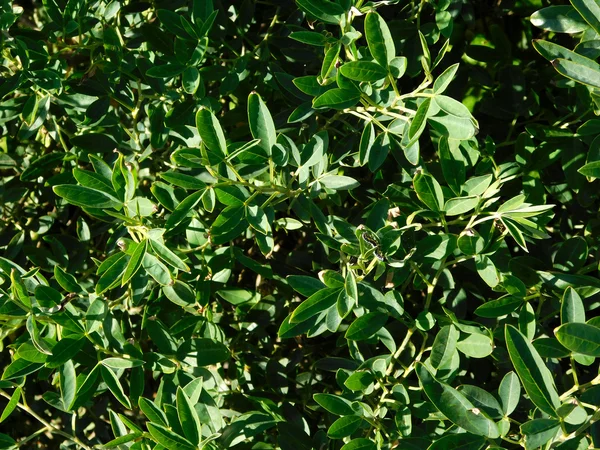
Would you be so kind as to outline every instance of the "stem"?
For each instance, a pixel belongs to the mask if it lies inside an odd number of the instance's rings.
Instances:
[[[17,403],[17,407],[23,410],[33,417],[45,426],[45,427],[49,432],[60,435],[72,441],[82,448],[86,450],[93,450],[92,448],[83,443],[80,439],[75,436],[63,431],[51,423],[47,421],[26,405],[22,403]],[[0,390],[0,395],[10,400],[11,396],[3,390]]]

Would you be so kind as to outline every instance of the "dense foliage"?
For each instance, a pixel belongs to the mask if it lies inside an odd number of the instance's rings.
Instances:
[[[239,0],[49,0],[26,2],[0,0],[2,63],[0,74],[0,251],[0,448],[241,449],[548,449],[575,450],[600,447],[600,318],[599,242],[600,229],[600,1],[596,0],[547,1],[411,0]]]

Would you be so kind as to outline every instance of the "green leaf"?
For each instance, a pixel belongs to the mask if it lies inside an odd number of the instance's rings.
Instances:
[[[588,163],[578,169],[578,172],[587,177],[594,178],[600,178],[600,161],[595,161]]]
[[[202,433],[200,420],[196,411],[193,405],[188,397],[180,386],[178,385],[176,395],[176,404],[178,416],[186,438],[194,444],[199,444],[201,439]]]
[[[471,196],[469,197],[458,197],[447,200],[444,207],[444,211],[447,216],[454,216],[464,214],[472,210],[476,207],[479,202],[479,197],[475,196]]]
[[[123,203],[111,195],[101,191],[82,186],[74,185],[59,185],[53,187],[53,191],[60,197],[64,198],[67,202],[77,206],[89,208],[109,208],[120,209],[123,205]]]
[[[83,346],[86,341],[86,339],[81,336],[77,338],[67,337],[60,339],[52,349],[52,353],[46,360],[45,365],[49,368],[57,368],[76,356]]]
[[[204,191],[197,191],[187,197],[176,207],[168,218],[166,222],[165,227],[168,229],[174,228],[176,226],[186,218],[189,213],[200,201],[204,195]]]
[[[142,366],[145,362],[143,360],[135,359],[128,359],[117,357],[109,357],[111,358],[106,358],[101,361],[101,364],[107,367],[117,369],[124,369],[138,367]]]
[[[326,288],[320,290],[313,294],[296,308],[293,312],[290,319],[290,323],[297,323],[302,322],[328,309],[336,303],[340,290],[339,288]]]
[[[509,416],[516,408],[521,396],[521,387],[517,375],[511,371],[504,376],[501,382],[498,390],[498,394],[501,401],[503,411],[505,416]]]
[[[534,48],[545,58],[550,61],[557,59],[564,59],[583,65],[592,69],[600,70],[600,65],[595,61],[554,43],[542,40],[534,40],[533,43]]]
[[[477,255],[475,258],[475,264],[477,272],[480,276],[485,282],[489,286],[493,288],[499,283],[499,278],[497,270],[494,264],[490,258],[485,255]]]
[[[385,161],[390,151],[391,147],[391,142],[390,138],[389,133],[385,132],[379,134],[375,139],[372,146],[369,151],[368,160],[368,164],[370,172],[375,172]]]
[[[356,438],[342,446],[340,450],[376,450],[377,446],[374,442],[368,439],[364,438]]]
[[[197,448],[188,441],[174,432],[162,425],[154,423],[147,423],[147,427],[153,439],[165,448],[171,450],[193,450]]]
[[[137,272],[141,266],[147,250],[147,238],[141,242],[137,244],[128,262],[122,277],[121,286],[125,286]]]
[[[434,94],[442,94],[447,88],[450,84],[454,78],[459,67],[459,62],[450,66],[441,74],[437,77],[435,81],[433,86],[433,90]]]
[[[493,341],[488,335],[477,333],[472,333],[466,338],[457,343],[457,349],[466,355],[472,358],[484,358],[490,355],[493,350]]]
[[[315,109],[320,108],[331,108],[341,110],[355,105],[360,98],[361,94],[354,90],[349,90],[337,88],[334,88],[322,94],[313,100],[313,106]]]
[[[557,59],[551,62],[554,67],[560,74],[577,82],[596,88],[600,88],[600,70],[590,68],[565,59]],[[585,167],[585,166],[578,170],[581,171]],[[587,173],[581,172],[585,175]]]
[[[537,11],[531,16],[531,23],[537,27],[549,31],[572,34],[581,32],[586,30],[589,26],[583,19],[576,9],[569,5],[557,5],[544,8]]]
[[[196,177],[178,172],[168,171],[160,174],[161,178],[174,185],[185,189],[189,189],[198,190],[206,188],[206,184],[202,181]]]
[[[385,78],[388,73],[386,69],[377,63],[369,61],[352,61],[344,64],[339,69],[343,76],[351,80],[362,82],[374,82]]]
[[[416,142],[425,129],[426,121],[431,103],[431,98],[426,98],[419,106],[413,119],[408,130],[408,136],[409,142],[407,145],[408,147],[414,144],[415,140]]]
[[[442,327],[435,337],[432,347],[430,356],[431,366],[437,369],[442,366],[446,366],[447,363],[451,361],[456,350],[456,346],[459,338],[459,333],[453,325],[447,325]]]
[[[271,225],[266,214],[262,208],[257,205],[249,205],[245,207],[246,218],[251,227],[258,232],[262,234],[267,235],[271,232]]]
[[[20,386],[15,389],[3,411],[0,417],[0,423],[7,419],[13,411],[14,411],[18,404],[21,397],[22,391]]]
[[[382,17],[374,11],[367,14],[365,21],[365,34],[370,52],[376,61],[382,66],[387,68],[391,60],[396,56],[396,52],[393,39],[386,23]]]
[[[210,151],[222,158],[224,158],[227,153],[227,147],[225,137],[223,131],[219,122],[215,115],[209,110],[205,108],[201,108],[196,115],[196,126],[197,128],[203,143]]]
[[[152,422],[163,426],[167,426],[167,419],[163,411],[158,408],[154,403],[144,397],[140,397],[138,404],[141,410],[148,419]]]
[[[188,273],[190,269],[185,262],[166,246],[158,241],[150,238],[150,244],[152,249],[158,257],[173,267]]]
[[[154,78],[164,78],[169,79],[179,75],[184,71],[186,67],[184,65],[175,63],[165,64],[153,67],[146,71],[146,76]]]
[[[102,375],[102,378],[111,392],[120,403],[128,409],[132,407],[128,396],[124,393],[123,388],[119,380],[116,376],[112,370],[103,365],[99,368]]]
[[[200,85],[200,74],[197,68],[193,67],[187,67],[184,71],[182,77],[182,86],[185,92],[192,95],[196,93]]]
[[[114,197],[118,196],[117,195],[113,187],[111,180],[106,178],[103,176],[94,172],[74,168],[72,173],[76,180],[82,185],[89,188],[101,191]]]
[[[556,410],[560,403],[552,375],[534,347],[517,328],[508,324],[505,328],[505,337],[509,356],[525,390],[534,404],[542,411],[556,418]]]
[[[572,287],[568,287],[565,291],[562,298],[560,314],[561,318],[561,323],[563,324],[571,322],[585,322],[585,310],[582,299]]]
[[[338,24],[341,22],[344,11],[340,5],[327,0],[295,0],[299,8],[310,15],[327,23],[334,24]]]
[[[495,300],[491,300],[481,305],[474,311],[476,315],[486,318],[497,318],[509,314],[517,309],[524,301],[518,297],[509,296],[501,298]]]
[[[207,338],[197,338],[190,341],[191,347],[189,350],[185,347],[180,347],[178,355],[189,364],[195,367],[203,367],[212,365],[223,362],[229,359],[231,355],[229,350],[223,343]]]
[[[166,297],[173,303],[183,307],[190,307],[194,306],[196,302],[196,298],[195,294],[188,284],[179,280],[175,280],[175,282],[171,285],[163,286],[162,290]]]
[[[349,415],[338,418],[335,422],[332,423],[327,432],[328,437],[332,439],[341,439],[347,436],[351,435],[358,430],[363,422],[363,420],[361,417],[353,415]]]
[[[276,142],[276,132],[273,120],[270,112],[260,96],[257,93],[253,92],[248,96],[248,119],[250,128],[252,135],[255,139],[260,139],[260,145],[270,157],[272,149]]]
[[[73,362],[69,360],[58,368],[59,375],[61,398],[63,407],[66,411],[70,411],[76,395],[76,374]]]
[[[375,377],[372,373],[367,371],[360,370],[355,372],[347,378],[344,384],[347,388],[353,391],[361,391],[365,390],[375,381]]]
[[[494,439],[498,438],[500,435],[497,425],[490,419],[486,416],[484,412],[477,408],[460,392],[445,384],[438,381],[422,363],[417,363],[416,368],[417,375],[422,386],[427,396],[438,410],[451,421],[460,427],[473,434],[480,436],[484,436]]]
[[[575,353],[596,357],[600,357],[600,328],[586,323],[574,322],[569,322],[562,325],[556,329],[555,334],[559,342],[565,347]]]
[[[116,258],[112,261],[104,261],[109,263],[109,266],[104,271],[96,284],[95,289],[96,294],[100,295],[117,284],[122,277],[129,263],[130,257],[124,253],[116,254]],[[104,266],[100,266],[101,269]]]
[[[419,199],[431,210],[437,212],[442,211],[444,204],[444,196],[440,185],[434,177],[423,172],[418,172],[413,179],[413,183],[415,191]]]
[[[372,336],[376,333],[384,326],[388,319],[388,315],[375,311],[363,315],[357,318],[348,328],[345,334],[345,338],[353,341],[365,340]]]
[[[560,428],[560,424],[559,420],[542,418],[543,419],[537,419],[531,420],[521,425],[520,429],[521,433],[525,435],[525,450],[533,450],[542,447],[556,435]]]
[[[435,441],[432,445],[427,448],[427,450],[480,450],[486,443],[485,439],[481,436],[477,436],[469,433],[460,433],[458,434],[454,434],[446,435]]]
[[[594,29],[596,33],[600,34],[600,3],[596,0],[570,0],[572,4],[579,13],[584,20]]]
[[[339,175],[327,175],[319,178],[319,182],[323,184],[327,188],[335,190],[350,190],[357,187],[361,184],[353,178],[347,176]]]
[[[356,413],[352,407],[352,402],[340,396],[331,394],[322,393],[318,393],[313,395],[314,400],[321,406],[326,410],[333,414],[341,416],[353,415]]]

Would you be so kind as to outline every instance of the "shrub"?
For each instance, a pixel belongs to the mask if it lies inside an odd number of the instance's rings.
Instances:
[[[2,217],[0,279],[2,433],[0,448],[309,449],[582,449],[600,446],[600,376],[595,358],[600,356],[598,255],[600,152],[600,36],[600,6],[593,0],[547,5],[531,0],[515,1],[486,10],[481,2],[443,0],[414,2],[345,0],[121,2],[117,0],[47,0],[19,5],[1,0],[3,63],[0,91]]]

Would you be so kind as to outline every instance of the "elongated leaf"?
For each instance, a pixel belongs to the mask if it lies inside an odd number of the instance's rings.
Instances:
[[[444,204],[444,196],[440,185],[434,177],[428,174],[419,171],[413,180],[415,191],[420,200],[430,209],[437,212],[442,211]]]
[[[485,436],[493,439],[498,438],[500,434],[497,425],[480,410],[473,405],[462,393],[445,384],[438,381],[422,363],[417,363],[416,369],[418,378],[427,396],[441,413],[454,423],[469,432],[479,436]]]
[[[353,106],[357,103],[361,95],[359,91],[335,88],[322,94],[313,100],[313,108],[323,108],[327,107],[340,110],[346,108]]]
[[[165,227],[168,229],[173,228],[186,218],[189,213],[201,200],[204,193],[203,191],[197,191],[187,197],[179,204],[168,218]]]
[[[517,328],[511,325],[507,325],[505,329],[505,338],[510,358],[525,390],[535,405],[541,410],[554,417],[557,417],[556,410],[560,403],[552,375],[534,347]]]
[[[255,139],[260,139],[260,146],[266,151],[267,155],[271,155],[272,149],[276,142],[276,132],[273,120],[269,111],[262,99],[257,93],[253,92],[248,96],[248,117],[250,128],[252,135]]]
[[[339,68],[343,76],[351,80],[363,82],[374,82],[382,79],[386,77],[388,73],[386,69],[377,63],[368,61],[350,61]]]
[[[521,387],[517,375],[513,372],[508,372],[503,378],[500,384],[498,392],[501,402],[503,411],[506,416],[510,415],[515,410],[521,395]]]
[[[176,394],[176,404],[178,416],[186,438],[194,444],[199,444],[202,434],[200,420],[196,411],[190,400],[181,387],[178,387]]]
[[[363,421],[361,417],[353,415],[339,417],[329,428],[327,434],[330,438],[335,439],[341,439],[352,434],[357,431]]]
[[[579,13],[584,20],[596,31],[596,33],[600,34],[600,3],[596,0],[570,0],[571,3]]]
[[[327,23],[336,24],[340,23],[344,12],[343,8],[339,5],[328,0],[295,0],[299,8],[309,14]]]
[[[556,337],[563,346],[575,353],[596,357],[600,357],[600,328],[586,323],[570,322],[560,326],[555,332]]]
[[[585,322],[585,310],[582,299],[572,287],[568,287],[564,292],[561,303],[561,323],[576,322]]]
[[[1,415],[0,416],[0,423],[2,423],[5,419],[9,417],[12,412],[14,411],[18,404],[21,397],[22,391],[21,387],[17,387],[14,391],[10,398]]]
[[[125,286],[129,281],[137,272],[142,265],[143,260],[146,253],[147,247],[147,238],[145,240],[137,244],[135,249],[124,271],[122,279],[121,286]]]
[[[227,149],[225,137],[223,131],[219,122],[215,115],[208,109],[201,108],[196,115],[196,125],[201,138],[205,146],[214,153],[224,157],[227,153]]]
[[[443,366],[451,360],[456,350],[456,346],[459,337],[459,333],[453,325],[443,326],[436,336],[432,348],[430,358],[432,366],[437,369],[438,367]]]
[[[157,443],[170,450],[193,450],[197,448],[188,441],[169,429],[161,425],[154,423],[148,423],[147,426],[152,437]]]
[[[388,318],[389,315],[374,311],[363,315],[356,319],[348,328],[345,335],[346,339],[353,340],[363,340],[367,339],[379,331],[384,326]]]
[[[102,376],[102,378],[112,393],[119,402],[124,406],[129,409],[131,409],[131,404],[128,396],[124,393],[123,388],[119,380],[116,376],[112,370],[107,367],[102,365],[100,369]]]
[[[589,26],[583,19],[576,9],[569,5],[557,5],[541,9],[532,14],[531,19],[531,23],[537,27],[549,31],[565,33],[578,33],[586,30]]]
[[[336,303],[341,288],[324,288],[312,295],[297,307],[292,314],[290,320],[291,323],[297,323],[302,322],[328,309]]]
[[[577,82],[596,88],[600,88],[600,70],[590,68],[565,59],[556,59],[551,63],[560,74]]]
[[[191,271],[185,262],[165,245],[153,239],[150,239],[150,244],[153,250],[157,256],[168,264],[178,269],[187,272]]]
[[[365,21],[365,33],[369,49],[376,61],[382,66],[387,68],[390,61],[396,56],[396,52],[393,39],[386,23],[382,17],[374,11],[367,14]]]
[[[340,396],[331,394],[319,393],[313,396],[314,400],[325,409],[331,413],[337,415],[341,416],[352,415],[356,413],[352,407],[352,402]]]
[[[101,191],[78,185],[59,185],[53,187],[54,192],[60,197],[64,198],[67,202],[77,206],[89,208],[111,208],[118,209],[122,207],[123,203],[111,195]]]

